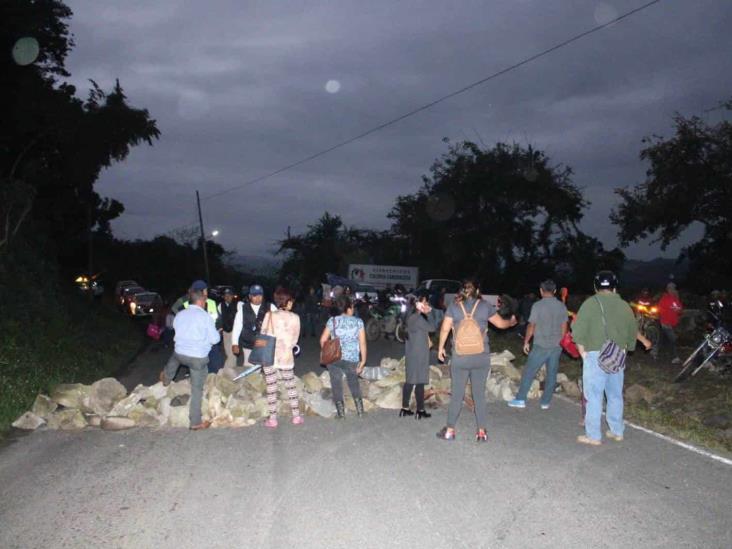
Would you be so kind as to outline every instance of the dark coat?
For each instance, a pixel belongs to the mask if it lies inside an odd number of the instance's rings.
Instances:
[[[407,319],[406,323],[408,336],[405,349],[406,383],[411,384],[429,384],[430,351],[428,341],[429,333],[436,330],[436,324],[433,311],[428,315],[423,315],[415,310]]]

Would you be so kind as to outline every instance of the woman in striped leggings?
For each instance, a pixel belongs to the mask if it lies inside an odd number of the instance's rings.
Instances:
[[[291,311],[294,301],[292,293],[287,288],[279,287],[274,294],[274,302],[278,310],[266,314],[262,324],[262,333],[276,337],[275,359],[274,365],[263,367],[266,384],[266,393],[270,417],[265,422],[265,426],[269,428],[276,428],[278,424],[277,416],[278,402],[278,372],[284,383],[292,412],[292,424],[299,425],[304,422],[299,409],[299,402],[294,373],[294,358],[293,349],[297,343],[300,332],[300,321],[299,316]]]

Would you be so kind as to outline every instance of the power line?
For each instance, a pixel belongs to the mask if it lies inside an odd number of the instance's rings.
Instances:
[[[582,32],[522,60],[497,71],[487,76],[396,117],[345,140],[337,143],[327,148],[261,176],[251,179],[227,189],[202,197],[204,202],[265,180],[330,153],[433,107],[447,100],[459,95],[550,54],[583,38],[615,24],[661,2],[661,0],[652,0],[636,8],[626,12],[609,21]],[[171,229],[168,233],[172,232],[178,229]]]
[[[206,201],[262,181],[318,158],[406,119],[430,108],[451,98],[464,93],[487,82],[523,66],[598,31],[603,29],[661,2],[661,0],[653,0],[625,13],[606,23],[599,25],[572,37],[483,78],[414,109],[359,134],[276,170],[221,191],[206,196],[202,199]]]

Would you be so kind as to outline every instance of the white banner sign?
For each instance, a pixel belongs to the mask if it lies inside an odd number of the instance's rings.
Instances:
[[[418,267],[413,267],[382,265],[356,264],[349,265],[348,278],[362,284],[373,286],[378,289],[393,288],[396,284],[400,284],[409,290],[417,287],[419,271]]]

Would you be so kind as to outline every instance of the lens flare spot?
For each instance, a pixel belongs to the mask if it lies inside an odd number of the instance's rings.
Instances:
[[[190,90],[182,90],[179,94],[177,108],[178,115],[182,118],[190,120],[200,118],[207,114],[210,108],[210,104],[206,95],[198,91]]]
[[[334,94],[339,92],[341,88],[341,83],[337,80],[330,80],[326,82],[325,86],[325,90],[329,93]]]
[[[618,17],[618,13],[617,9],[613,6],[607,3],[603,2],[598,2],[595,8],[594,13],[594,19],[598,25],[604,25],[609,23]]]
[[[29,65],[36,61],[40,52],[40,47],[38,41],[32,37],[22,37],[16,41],[12,49],[12,57],[16,64],[23,66]]]

